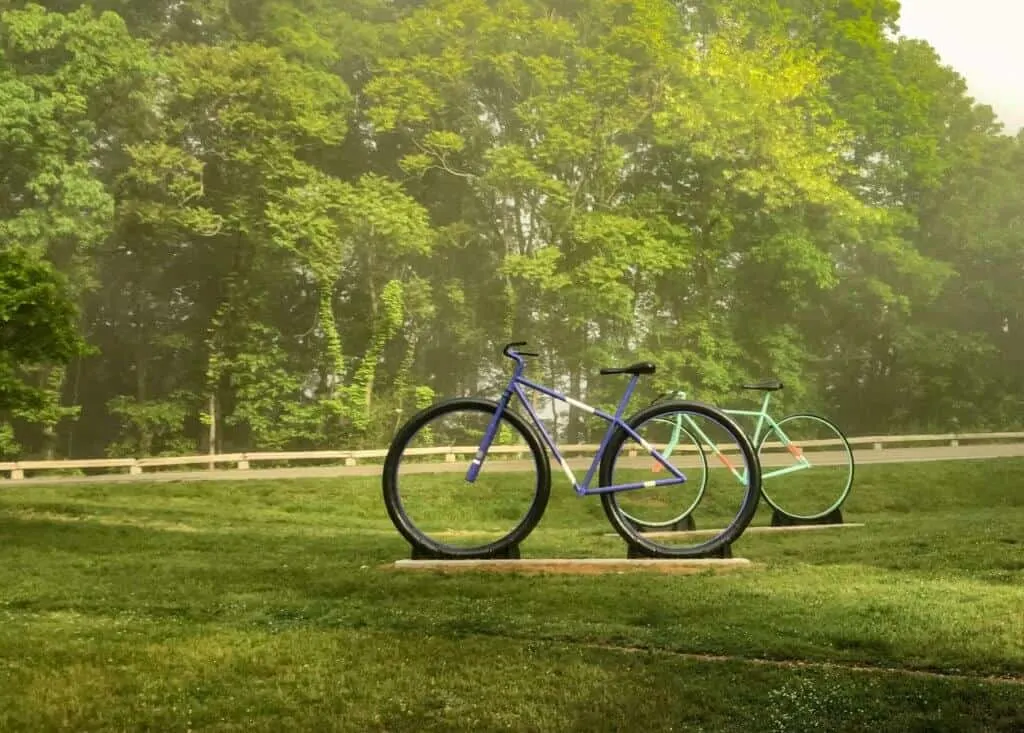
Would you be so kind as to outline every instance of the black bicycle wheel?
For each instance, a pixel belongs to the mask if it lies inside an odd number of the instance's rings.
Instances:
[[[430,406],[412,417],[394,437],[383,466],[382,478],[384,505],[394,526],[409,543],[427,553],[449,558],[482,558],[494,556],[523,541],[540,521],[549,500],[551,483],[550,466],[542,444],[531,425],[506,407],[488,454],[474,483],[466,481],[466,472],[498,406],[495,401],[472,398],[455,398]],[[517,508],[512,486],[523,484],[523,507]],[[458,488],[469,487],[469,495],[463,503],[455,497]],[[414,509],[417,493],[427,497],[420,512]],[[434,426],[444,418],[454,421],[451,426]],[[445,509],[453,510],[453,518],[442,517]],[[424,439],[424,446],[416,446],[417,439]],[[520,460],[525,455],[533,460]]]
[[[714,526],[721,521],[721,528],[659,533],[642,531],[628,519],[638,513],[634,509],[625,510],[619,505],[630,502],[670,507],[688,503],[688,496],[679,501],[672,494],[687,491],[687,483],[606,493],[601,494],[602,505],[609,521],[623,539],[655,556],[682,559],[708,556],[737,540],[754,517],[761,494],[761,477],[760,466],[748,437],[729,416],[709,405],[690,401],[674,400],[655,404],[638,412],[626,422],[645,442],[657,450],[666,442],[659,432],[672,422],[664,419],[668,415],[683,415],[690,433],[700,438],[702,451],[712,460],[717,458],[726,468],[708,472],[699,507],[700,527]],[[602,458],[599,475],[602,488],[647,479],[628,476],[616,476],[614,472],[623,444],[645,448],[620,427],[613,434]],[[686,465],[679,457],[668,461],[689,478]],[[654,434],[645,434],[648,426],[654,429]]]
[[[762,468],[762,494],[769,505],[780,513],[796,519],[807,520],[822,519],[840,508],[848,498],[854,481],[855,464],[852,449],[842,431],[827,418],[808,413],[787,415],[769,428],[759,440],[756,449]],[[777,452],[764,452],[769,436],[774,435],[772,446],[783,450]]]

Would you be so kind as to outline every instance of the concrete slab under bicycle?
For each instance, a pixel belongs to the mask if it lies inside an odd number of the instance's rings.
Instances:
[[[747,558],[715,558],[684,560],[680,559],[640,558],[531,558],[527,559],[461,559],[457,560],[439,559],[404,559],[395,561],[390,567],[397,570],[425,570],[445,572],[473,571],[496,572],[563,574],[601,574],[643,570],[654,571],[669,574],[695,574],[710,571],[721,572],[758,567]]]

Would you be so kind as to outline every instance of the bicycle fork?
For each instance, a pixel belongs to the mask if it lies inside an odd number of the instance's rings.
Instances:
[[[511,383],[503,394],[488,426],[479,447],[472,460],[466,474],[466,481],[470,483],[475,482],[487,454],[495,437],[499,425],[513,393],[513,388]]]

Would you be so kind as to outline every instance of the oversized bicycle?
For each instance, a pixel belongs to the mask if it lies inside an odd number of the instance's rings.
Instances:
[[[624,367],[599,369],[600,374],[631,376],[613,415],[525,378],[525,357],[538,355],[512,350],[526,342],[507,343],[502,353],[516,364],[512,375],[499,400],[470,397],[451,398],[427,407],[408,420],[395,435],[385,459],[382,477],[384,505],[396,529],[414,548],[437,557],[458,558],[494,557],[521,543],[535,529],[547,508],[552,480],[548,449],[578,497],[598,494],[606,517],[624,541],[654,557],[691,558],[711,555],[737,540],[754,516],[761,493],[761,471],[752,444],[736,423],[719,409],[698,402],[670,399],[644,408],[626,420],[622,416],[641,376],[655,374],[655,364],[643,362]],[[567,404],[609,423],[581,484],[527,394],[527,390]],[[673,464],[663,453],[677,415],[701,429],[719,447],[727,440],[733,444],[733,463],[742,465],[743,479],[728,482],[722,495],[708,501],[709,484],[703,471],[707,464],[680,455]],[[694,509],[694,483],[706,510],[723,528],[711,537],[675,533],[668,538],[642,534],[626,517],[641,515],[652,521]],[[653,479],[646,475],[651,457],[669,475]],[[517,398],[527,418],[510,408],[513,397]],[[682,468],[698,474],[692,484]],[[599,485],[590,487],[596,472]],[[459,455],[470,457],[468,461],[456,461]]]
[[[815,522],[833,516],[847,500],[852,487],[855,469],[853,452],[845,435],[833,422],[822,416],[810,413],[790,414],[777,421],[767,412],[771,394],[784,388],[781,380],[769,379],[757,383],[740,385],[741,389],[761,391],[765,393],[759,410],[721,409],[726,415],[756,418],[756,423],[751,439],[762,467],[762,495],[767,503],[782,516],[796,521]],[[672,421],[672,430],[665,453],[667,457],[679,449],[690,449],[691,442],[701,451],[708,447],[715,455],[720,452],[714,441],[701,434],[700,428],[681,417]],[[651,523],[632,517],[627,517],[649,530],[680,523],[687,515],[681,514],[663,522]],[[664,399],[686,399],[685,391],[668,392],[655,400],[655,404]],[[733,474],[740,482],[745,480],[743,470],[734,470]],[[651,469],[657,474],[659,466]],[[769,443],[770,436],[777,439]]]

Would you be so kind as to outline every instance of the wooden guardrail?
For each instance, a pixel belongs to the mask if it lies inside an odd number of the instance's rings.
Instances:
[[[249,470],[253,464],[266,463],[314,462],[355,466],[361,461],[379,462],[386,456],[387,448],[360,450],[334,450],[279,452],[255,452],[136,458],[109,458],[0,462],[0,476],[5,475],[12,480],[24,479],[27,472],[46,472],[91,469],[101,469],[103,473],[120,472],[126,469],[129,474],[138,475],[148,470],[195,466],[211,469],[224,464],[233,464],[237,470]],[[872,451],[894,446],[912,447],[925,443],[940,444],[952,447],[967,443],[1005,441],[1024,442],[1024,432],[994,432],[988,433],[912,435],[882,435],[847,438],[851,446],[871,446]],[[424,457],[443,456],[444,462],[454,462],[458,456],[475,454],[478,446],[441,446],[409,449],[405,454]],[[595,444],[559,445],[560,450],[565,456],[594,455],[599,446]],[[490,450],[489,455],[502,455],[512,459],[527,456],[524,446],[494,445]],[[800,441],[803,448],[838,446],[841,442],[833,440]],[[767,443],[766,448],[782,449],[781,443]],[[637,452],[630,450],[628,454],[632,456]]]

